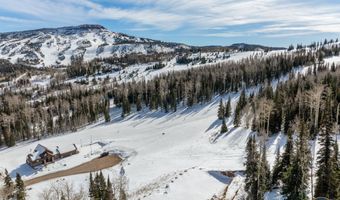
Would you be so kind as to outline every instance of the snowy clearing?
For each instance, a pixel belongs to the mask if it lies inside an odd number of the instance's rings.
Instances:
[[[226,134],[219,136],[214,144],[210,142],[210,137],[219,133],[221,122],[216,115],[220,97],[216,97],[212,102],[202,105],[197,105],[191,108],[183,108],[174,113],[165,114],[161,111],[150,112],[146,110],[131,115],[122,120],[118,109],[113,109],[111,123],[102,122],[89,126],[85,129],[75,133],[63,135],[38,141],[19,144],[18,146],[0,151],[0,159],[7,162],[1,162],[1,168],[7,168],[13,177],[16,172],[20,172],[25,180],[45,174],[70,168],[87,161],[105,151],[111,151],[127,158],[123,163],[129,182],[129,190],[131,194],[137,194],[131,199],[137,199],[145,196],[145,199],[206,199],[218,194],[225,189],[226,183],[222,182],[208,172],[212,171],[243,170],[244,150],[247,138],[251,131],[243,128],[233,128],[231,118],[227,122],[230,131]],[[51,145],[61,143],[76,143],[82,146],[79,154],[60,160],[36,171],[25,164],[26,154],[39,143]],[[268,156],[274,158],[276,146],[282,143],[282,137],[278,135],[268,141]],[[74,176],[64,177],[76,184],[87,188],[88,173]],[[36,199],[38,195],[48,184],[44,182],[32,186],[29,192],[30,198]],[[120,165],[102,171],[112,176],[119,171]],[[233,107],[237,103],[238,94],[230,94]],[[152,185],[147,194],[138,192],[142,188],[148,188]],[[91,140],[98,141],[92,146],[88,145]],[[196,188],[207,188],[199,192],[196,192]],[[226,95],[224,101],[230,96]],[[91,156],[91,147],[93,152]]]

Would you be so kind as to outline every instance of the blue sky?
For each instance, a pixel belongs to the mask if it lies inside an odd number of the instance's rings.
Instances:
[[[275,46],[287,46],[292,43],[301,43],[308,44],[313,41],[320,41],[326,38],[338,38],[340,34],[340,0],[211,0],[20,0],[16,1],[8,0],[0,0],[0,32],[6,32],[51,27],[55,27],[84,24],[100,24],[113,31],[126,33],[132,35],[166,41],[179,42],[194,45],[227,45],[240,42],[253,43]]]

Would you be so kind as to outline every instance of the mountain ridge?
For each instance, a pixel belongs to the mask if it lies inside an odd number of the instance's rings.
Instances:
[[[247,49],[233,45],[229,46],[194,46],[173,42],[168,42],[132,36],[122,33],[114,32],[109,30],[103,26],[98,24],[84,24],[76,26],[68,26],[56,28],[44,28],[32,30],[13,32],[0,33],[0,59],[6,59],[13,63],[22,63],[37,67],[43,67],[69,65],[76,58],[81,58],[85,61],[89,61],[96,58],[117,57],[121,57],[132,54],[139,54],[146,55],[162,53],[168,54],[184,50],[216,51],[235,50],[247,51],[252,50],[257,50],[261,49],[266,50],[275,48],[258,45],[250,45],[242,43]]]

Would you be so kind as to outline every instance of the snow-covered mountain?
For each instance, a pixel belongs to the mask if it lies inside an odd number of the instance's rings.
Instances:
[[[167,43],[154,40],[130,36],[120,33],[112,32],[100,25],[82,25],[78,26],[55,28],[51,28],[34,30],[18,32],[0,33],[0,59],[7,59],[13,63],[22,62],[39,67],[46,66],[65,65],[70,64],[73,57],[81,57],[86,61],[96,58],[101,58],[113,56],[119,57],[128,54],[136,53],[141,54],[164,53],[173,52],[178,49],[189,48],[188,46],[174,43]]]

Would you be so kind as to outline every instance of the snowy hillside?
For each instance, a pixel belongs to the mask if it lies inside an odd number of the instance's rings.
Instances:
[[[210,142],[212,136],[221,129],[216,116],[219,98],[216,98],[212,103],[187,109],[183,108],[172,114],[165,114],[160,111],[151,113],[147,111],[133,115],[123,121],[117,114],[118,110],[113,109],[112,117],[117,117],[110,123],[99,123],[80,132],[29,143],[1,151],[0,160],[9,160],[1,164],[1,168],[7,168],[13,176],[18,171],[26,179],[55,171],[62,170],[86,161],[98,155],[105,150],[122,151],[130,157],[123,163],[129,182],[129,189],[131,193],[136,195],[130,199],[138,199],[146,195],[145,199],[207,199],[224,190],[225,184],[213,171],[226,170],[243,170],[244,149],[248,135],[251,131],[240,128],[232,129],[232,120],[229,121],[230,133],[224,135],[214,143]],[[33,170],[25,164],[25,155],[39,143],[50,145],[61,143],[76,143],[83,146],[80,150],[80,154],[57,162],[37,171]],[[87,189],[88,174],[66,177],[77,186],[81,184]],[[37,199],[37,195],[50,184],[44,182],[32,186],[29,194],[31,199]],[[90,156],[90,148],[84,144],[90,144],[91,138],[95,141],[101,141],[106,145],[102,146],[92,145],[94,155]],[[105,174],[113,175],[118,173],[120,166],[104,170]],[[232,94],[233,105],[237,101],[238,95]],[[138,191],[146,187],[147,191],[140,194]],[[207,188],[198,192],[196,188]]]
[[[5,33],[0,33],[0,59],[8,59],[13,63],[20,61],[39,67],[57,65],[65,65],[70,64],[72,57],[82,57],[86,61],[96,58],[100,58],[114,56],[118,57],[133,53],[145,54],[158,53],[163,53],[172,52],[179,48],[188,48],[188,46],[171,43],[165,43],[149,39],[140,38],[129,36],[119,33],[112,32],[99,25],[80,25],[80,26],[56,28],[57,29],[41,29],[29,31]]]
[[[126,159],[122,164],[126,171],[126,175],[129,180],[129,192],[132,199],[192,199],[203,200],[223,196],[227,199],[240,199],[244,198],[243,183],[244,176],[238,174],[233,178],[224,176],[219,172],[226,171],[244,171],[244,152],[247,139],[251,131],[244,128],[234,128],[232,124],[232,117],[228,118],[227,124],[230,131],[225,134],[219,134],[221,122],[216,117],[220,97],[215,97],[212,102],[190,108],[181,107],[176,113],[166,114],[161,111],[150,112],[146,110],[132,115],[124,119],[119,116],[120,110],[114,107],[111,110],[112,121],[108,123],[102,121],[75,133],[19,145],[15,147],[0,151],[0,159],[9,161],[2,163],[0,167],[8,169],[13,177],[17,171],[26,180],[56,171],[67,169],[96,157],[105,151],[117,153]],[[37,170],[33,170],[25,164],[26,154],[39,143],[47,145],[64,144],[71,144],[75,143],[81,146],[79,155],[64,159]],[[273,163],[277,148],[283,148],[286,138],[280,134],[269,139],[267,144],[268,156],[271,166]],[[77,187],[88,187],[88,174],[82,174],[62,178],[57,180],[67,180],[73,183]],[[30,199],[38,199],[39,194],[55,180],[51,180],[30,186],[29,195]],[[224,100],[231,98],[233,109],[239,97],[239,93],[231,93],[223,96]],[[120,165],[103,171],[105,175],[118,176]],[[252,88],[248,92],[256,92],[258,88]],[[90,147],[91,139],[95,143]],[[197,188],[206,188],[198,191]],[[229,189],[226,192],[226,185]]]
[[[40,195],[54,183],[59,183],[66,180],[74,185],[78,191],[82,188],[87,192],[89,185],[89,172],[100,170],[115,183],[116,178],[122,176],[122,168],[128,180],[127,199],[144,200],[213,200],[246,199],[245,178],[249,171],[245,175],[246,147],[249,136],[254,134],[259,125],[266,123],[268,137],[259,137],[261,145],[259,154],[268,161],[268,168],[275,169],[276,154],[284,151],[291,140],[284,132],[286,118],[283,114],[288,112],[296,98],[287,95],[280,101],[271,100],[285,88],[282,83],[294,84],[293,79],[302,80],[301,76],[312,76],[312,70],[333,68],[340,63],[339,55],[330,44],[318,53],[322,46],[311,50],[307,48],[294,50],[276,49],[266,49],[262,46],[242,44],[231,45],[236,49],[224,47],[206,50],[201,47],[191,47],[179,44],[134,37],[112,32],[99,25],[81,25],[81,26],[8,33],[0,34],[0,59],[29,64],[33,66],[26,71],[13,73],[12,77],[0,82],[2,112],[0,112],[0,139],[4,138],[6,146],[0,148],[0,179],[6,168],[12,179],[19,173],[25,182],[28,199],[41,199]],[[58,157],[46,158],[36,165],[30,160],[39,144],[45,147],[56,148]],[[264,199],[282,199],[280,183],[262,192]],[[312,166],[316,169],[317,153],[321,145],[307,137],[314,160]],[[113,164],[105,167],[89,167],[89,163],[97,163],[108,157],[116,158]],[[64,157],[59,150],[64,145],[76,147],[76,152]],[[69,64],[78,56],[88,63],[79,62],[66,67],[52,68],[41,68]],[[123,60],[131,54],[140,54],[143,59]],[[285,103],[287,110],[279,111],[286,99],[293,100]],[[306,195],[313,194],[310,183]],[[71,171],[83,167],[88,171]],[[316,55],[326,56],[317,61]],[[281,119],[281,126],[273,123]],[[299,132],[295,131],[292,135],[297,138]],[[253,148],[256,155],[256,143]],[[158,59],[147,59],[154,56]],[[39,153],[40,158],[46,155]],[[242,100],[245,104],[240,108]],[[292,111],[300,112],[298,108]]]
[[[100,25],[80,25],[75,26],[56,28],[48,28],[16,32],[0,33],[0,59],[6,59],[13,63],[23,63],[38,67],[46,67],[62,65],[69,65],[73,58],[81,58],[85,61],[90,61],[96,58],[116,57],[117,58],[132,54],[150,55],[157,53],[165,53],[182,52],[186,50],[191,50],[194,52],[209,52],[213,54],[219,52],[229,51],[233,53],[241,51],[247,52],[266,51],[273,51],[284,50],[284,48],[267,47],[259,45],[239,44],[234,44],[230,46],[211,46],[195,47],[182,44],[165,42],[144,38],[135,37],[120,33],[113,32]]]
[[[119,154],[124,160],[122,164],[102,170],[105,176],[117,177],[122,165],[129,182],[129,199],[146,199],[150,200],[169,199],[194,199],[200,200],[224,198],[225,199],[244,199],[245,194],[244,187],[244,175],[245,147],[247,139],[251,131],[243,126],[235,128],[233,124],[233,116],[227,119],[228,132],[220,135],[221,121],[217,117],[218,104],[221,97],[225,101],[230,97],[233,111],[239,99],[240,93],[228,93],[221,96],[215,96],[210,103],[197,104],[189,108],[180,106],[176,112],[166,114],[162,111],[149,111],[147,107],[142,112],[135,112],[122,120],[120,116],[120,109],[112,105],[110,110],[111,122],[105,123],[103,119],[74,133],[35,141],[22,142],[13,147],[0,150],[0,160],[5,161],[0,163],[0,170],[7,169],[12,177],[19,172],[25,180],[27,180],[58,171],[68,169],[97,157],[104,152]],[[36,170],[29,167],[25,162],[27,154],[39,144],[50,146],[61,144],[74,144],[80,145],[79,154],[58,161]],[[41,192],[53,182],[65,180],[71,182],[77,187],[84,187],[86,192],[89,178],[87,173],[49,180],[28,186],[28,199],[38,199]],[[271,167],[273,167],[276,152],[279,148],[281,152],[286,142],[286,136],[280,133],[274,135],[267,140],[267,158]],[[266,199],[281,199],[279,192],[275,190],[266,194]],[[305,66],[293,69],[295,74],[300,73],[304,74],[313,66]],[[278,82],[282,82],[288,79],[287,75],[271,83],[274,89]],[[236,54],[230,58],[236,60],[250,55]],[[257,92],[259,87],[248,88],[247,93]],[[334,57],[325,62],[336,61],[338,57]]]

